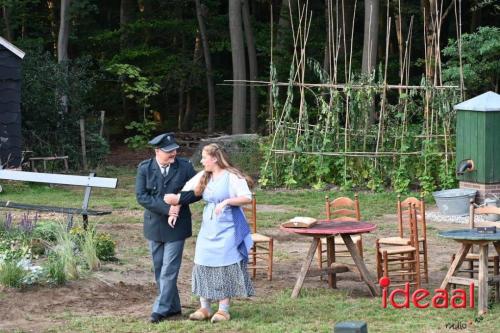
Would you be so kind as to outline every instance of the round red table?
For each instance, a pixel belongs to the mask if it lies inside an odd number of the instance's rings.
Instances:
[[[296,298],[300,292],[305,278],[308,272],[315,253],[321,238],[326,236],[327,242],[327,249],[328,267],[326,270],[328,273],[328,279],[330,287],[334,287],[334,278],[337,269],[330,267],[333,262],[334,250],[334,236],[340,234],[354,262],[358,269],[363,280],[367,285],[370,291],[373,296],[379,295],[378,289],[375,285],[367,269],[363,259],[358,252],[355,245],[352,240],[351,235],[366,233],[376,229],[376,225],[366,222],[348,222],[323,220],[319,220],[316,224],[309,228],[302,228],[280,227],[281,230],[287,232],[305,236],[309,236],[313,238],[307,255],[297,279],[292,295],[293,298]],[[338,272],[342,272],[339,268]]]

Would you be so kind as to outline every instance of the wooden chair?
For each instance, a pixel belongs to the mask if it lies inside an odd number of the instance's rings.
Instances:
[[[419,233],[418,236],[420,255],[421,272],[426,283],[429,283],[428,274],[428,246],[426,234],[426,228],[425,205],[423,195],[418,199],[414,197],[408,197],[403,202],[398,194],[397,203],[398,231],[400,235],[393,237],[387,237],[378,239],[380,245],[389,245],[393,246],[400,245],[404,246],[410,244],[410,240],[409,236],[410,232],[409,228],[409,218],[408,218],[410,211],[408,208],[410,204],[415,206]],[[408,225],[404,225],[406,220]]]
[[[358,195],[356,193],[354,200],[347,197],[340,197],[330,201],[328,196],[325,196],[326,219],[333,221],[349,221],[358,222],[361,220]],[[337,257],[347,257],[352,258],[341,236],[334,236],[334,247],[335,249],[333,259],[335,261]],[[326,238],[321,238],[321,240],[318,244],[317,253],[318,261],[318,265],[321,270],[323,268],[323,264],[327,261],[323,254],[324,252],[326,255]],[[363,247],[361,235],[353,235],[352,239],[356,246],[361,257],[363,257]]]
[[[404,282],[408,282],[418,288],[420,287],[421,275],[420,268],[420,256],[418,234],[418,225],[416,208],[414,204],[408,204],[409,215],[403,217],[408,219],[410,228],[409,244],[403,245],[400,244],[396,245],[382,247],[378,239],[376,241],[376,252],[377,274],[379,279],[383,276],[391,278],[391,286],[395,286],[404,284]]]
[[[254,192],[252,195],[252,200],[251,204],[243,206],[244,211],[252,233],[252,239],[254,244],[249,254],[249,258],[248,269],[252,269],[252,276],[255,280],[257,269],[266,269],[268,280],[272,281],[273,255],[273,238],[257,233],[256,201],[255,194]]]
[[[500,207],[488,206],[478,206],[474,204],[474,200],[471,199],[469,211],[469,228],[474,229],[475,227],[490,226],[500,227],[500,223],[487,221],[475,222],[475,215],[496,214],[500,214]],[[467,273],[470,278],[474,278],[474,274],[478,274],[479,253],[477,253],[477,249],[472,246],[469,252],[466,256],[462,264],[467,263],[467,268],[460,268],[458,272]],[[499,276],[500,256],[497,254],[490,255],[488,257],[488,267],[490,272],[494,275]],[[500,282],[495,282],[495,297],[496,301],[500,300]],[[496,253],[496,250],[491,246],[492,249],[487,252],[491,253]],[[455,254],[451,256],[452,263],[455,258]]]

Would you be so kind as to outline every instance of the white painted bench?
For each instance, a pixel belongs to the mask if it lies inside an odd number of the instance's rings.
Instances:
[[[41,212],[53,212],[67,214],[67,219],[68,229],[72,228],[73,218],[73,214],[82,215],[84,228],[86,229],[88,222],[88,215],[96,216],[110,214],[110,211],[92,210],[88,208],[91,192],[93,187],[106,188],[116,188],[117,184],[117,178],[112,178],[96,177],[94,172],[86,176],[57,174],[17,171],[0,169],[0,179],[14,181],[36,182],[41,183],[80,186],[85,187],[84,198],[83,196],[82,208],[74,208],[50,206],[38,205],[32,204],[16,203],[9,201],[0,201],[0,207],[13,208],[15,209],[30,210]]]

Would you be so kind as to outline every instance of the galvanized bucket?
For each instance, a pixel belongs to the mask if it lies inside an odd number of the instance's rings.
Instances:
[[[475,198],[477,190],[469,189],[448,189],[450,190],[445,190],[433,192],[433,196],[435,200],[438,207],[440,213],[444,215],[455,215],[464,216],[469,215],[469,210],[470,200]]]

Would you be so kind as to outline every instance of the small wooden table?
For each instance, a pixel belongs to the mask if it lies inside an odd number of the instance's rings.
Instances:
[[[303,263],[294,288],[292,294],[292,298],[298,297],[305,278],[308,272],[315,253],[321,238],[326,236],[327,242],[327,260],[328,266],[325,270],[328,274],[328,280],[330,288],[334,286],[334,282],[335,274],[347,271],[341,267],[332,267],[334,255],[334,236],[340,234],[354,262],[359,270],[361,277],[368,287],[373,297],[379,295],[378,289],[375,285],[367,269],[363,259],[359,254],[357,249],[350,235],[366,233],[376,229],[376,225],[365,222],[344,222],[324,220],[320,220],[318,223],[309,228],[300,228],[280,227],[281,230],[291,233],[313,237],[308,253]]]
[[[478,288],[478,313],[483,314],[487,312],[488,300],[488,282],[496,282],[500,281],[500,276],[493,276],[488,279],[488,246],[491,241],[500,256],[500,233],[489,234],[483,233],[479,233],[473,229],[465,229],[460,230],[442,231],[437,234],[444,238],[452,239],[462,244],[461,245],[441,285],[440,289],[448,289],[451,284],[469,285],[473,282]],[[460,267],[470,249],[474,245],[478,245],[480,249],[479,256],[479,266],[478,279],[469,278],[454,276]]]

